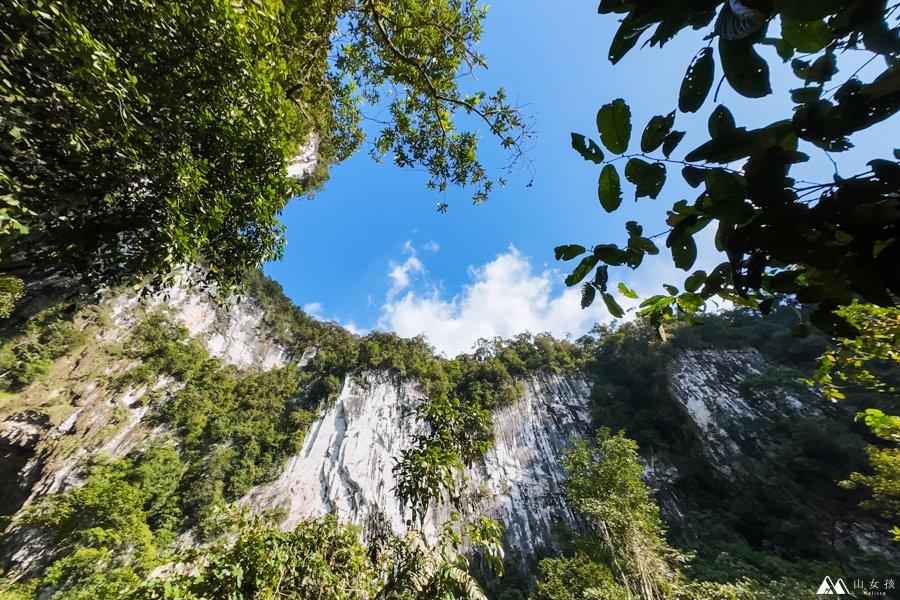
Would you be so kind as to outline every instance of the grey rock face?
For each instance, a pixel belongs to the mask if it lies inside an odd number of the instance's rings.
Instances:
[[[64,417],[54,421],[30,412],[14,413],[0,419],[0,459],[4,459],[3,496],[4,513],[33,503],[39,497],[80,485],[84,464],[94,456],[122,457],[160,433],[162,429],[149,423],[150,407],[144,403],[146,395],[171,383],[162,378],[151,385],[114,392],[96,384],[96,367],[82,357],[68,365],[66,386],[52,393],[71,393],[71,405]],[[229,306],[219,306],[209,296],[197,293],[185,286],[177,286],[145,299],[123,294],[105,300],[111,322],[99,335],[105,342],[124,342],[146,311],[165,307],[173,318],[202,340],[213,355],[239,367],[267,369],[287,364],[290,358],[285,349],[269,340],[262,325],[265,314],[254,300],[235,301]],[[41,560],[41,554],[31,547],[33,535],[19,530],[14,522],[6,532],[2,562],[24,570]],[[106,366],[105,373],[109,375],[133,367],[127,360],[121,359]]]
[[[244,502],[257,510],[281,506],[288,510],[283,527],[290,528],[307,516],[331,513],[362,526],[380,514],[397,534],[408,530],[410,515],[393,494],[396,482],[392,471],[398,457],[411,445],[420,429],[415,410],[423,397],[419,387],[384,372],[374,372],[348,378],[338,399],[325,415],[311,426],[300,454],[291,458],[278,480],[250,491]],[[570,437],[587,432],[588,417],[586,404],[590,391],[584,382],[566,376],[538,375],[528,381],[522,400],[493,414],[496,435],[494,445],[481,462],[468,469],[468,492],[483,511],[505,525],[509,547],[527,553],[540,546],[555,547],[554,530],[560,526],[577,526],[576,518],[559,491],[564,474],[558,460],[570,445]],[[433,536],[449,516],[450,506],[438,506],[426,516],[425,531]]]
[[[410,512],[395,498],[393,467],[421,430],[416,411],[424,395],[419,385],[386,372],[366,372],[346,377],[340,395],[308,431],[301,451],[288,459],[278,478],[254,489],[241,501],[255,510],[286,508],[285,528],[294,527],[302,518],[329,513],[365,527],[375,518],[402,534],[409,526]],[[505,525],[507,547],[529,556],[538,548],[556,549],[558,528],[579,528],[579,519],[561,494],[565,473],[558,462],[574,438],[590,433],[589,384],[572,376],[537,373],[526,380],[522,399],[493,413],[495,436],[493,448],[467,471],[467,494],[480,511]],[[142,399],[168,382],[161,380],[147,387],[113,393],[85,379],[91,372],[73,364],[66,381],[81,382],[68,413],[53,423],[20,413],[0,420],[0,448],[15,449],[22,465],[4,479],[16,481],[26,504],[40,496],[78,485],[82,461],[99,453],[121,457],[162,432],[150,420],[151,412]],[[764,372],[768,365],[756,350],[686,350],[668,364],[668,397],[682,410],[683,422],[712,466],[728,476],[728,458],[741,450],[740,441],[729,434],[728,423],[736,418],[763,418],[768,411],[802,407],[801,399],[784,390],[770,398],[745,393],[741,386],[747,376]],[[146,311],[164,307],[222,361],[244,368],[268,369],[297,360],[301,369],[316,353],[311,347],[298,358],[270,339],[264,327],[264,311],[251,297],[224,307],[186,287],[178,287],[141,301],[125,295],[108,300],[111,325],[100,334],[106,341],[123,342]],[[668,455],[645,457],[645,478],[653,488],[672,489],[679,476]],[[434,535],[449,516],[450,507],[438,506],[426,517],[425,532]],[[32,560],[35,556],[26,532],[10,547],[18,563]],[[662,493],[661,503],[669,516],[682,513],[681,499]],[[122,360],[107,367],[109,374],[132,367]]]
[[[228,304],[220,305],[207,295],[195,292],[185,285],[179,285],[165,290],[142,301],[134,296],[122,294],[111,300],[111,319],[114,324],[103,336],[109,341],[117,341],[124,338],[141,317],[143,311],[166,308],[175,320],[185,326],[193,337],[200,336],[211,355],[240,368],[257,368],[266,370],[287,364],[291,358],[283,347],[269,339],[263,326],[265,313],[255,300],[246,298],[239,302],[234,297]]]
[[[495,412],[493,416],[495,435],[494,447],[487,453],[482,463],[474,467],[470,476],[478,491],[484,497],[482,508],[506,527],[507,542],[510,547],[527,554],[540,547],[557,549],[556,530],[561,527],[576,528],[579,520],[562,495],[561,485],[566,475],[560,463],[563,454],[571,445],[571,438],[585,436],[589,432],[590,418],[587,407],[590,390],[585,382],[570,376],[539,374],[527,381],[525,393],[519,402]]]
[[[315,171],[319,163],[319,151],[321,144],[321,138],[317,133],[313,132],[309,136],[306,143],[300,147],[297,155],[288,161],[287,170],[288,176],[301,183],[309,178]]]

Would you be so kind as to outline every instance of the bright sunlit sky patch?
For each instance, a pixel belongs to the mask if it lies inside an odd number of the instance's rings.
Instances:
[[[283,285],[289,297],[313,316],[338,322],[359,333],[376,329],[412,336],[423,332],[437,349],[451,356],[470,349],[475,339],[547,331],[559,336],[584,334],[595,322],[611,320],[600,302],[584,312],[579,306],[579,290],[566,288],[562,280],[575,264],[554,262],[553,248],[558,245],[625,241],[624,222],[634,219],[643,223],[646,235],[664,231],[665,202],[698,195],[681,181],[680,169],[668,165],[669,180],[659,200],[632,201],[627,183],[623,208],[608,216],[597,202],[596,183],[600,168],[584,161],[570,148],[570,131],[596,137],[595,112],[603,104],[621,96],[631,105],[634,131],[638,135],[651,116],[674,110],[683,73],[707,32],[684,32],[663,48],[635,49],[614,67],[605,56],[618,23],[613,16],[596,14],[596,1],[566,3],[531,0],[505,1],[491,6],[481,47],[490,66],[479,74],[479,84],[490,93],[503,84],[509,96],[536,120],[532,157],[536,171],[532,188],[528,172],[512,173],[506,188],[496,191],[486,204],[472,207],[468,190],[450,190],[444,197],[425,189],[426,174],[373,163],[365,148],[343,164],[334,167],[327,185],[311,200],[293,200],[282,215],[289,239],[283,262],[268,264],[264,270]],[[774,94],[762,100],[745,101],[724,84],[717,99],[731,108],[739,126],[759,127],[790,113],[787,90],[800,84],[769,48],[762,48],[771,65]],[[899,132],[896,118],[853,138],[860,152],[834,156],[844,176],[864,170],[864,163],[876,155],[889,156]],[[682,283],[685,274],[675,270],[661,240],[662,253],[636,271],[611,269],[610,283],[625,282],[642,294],[660,293],[662,282]],[[674,158],[706,140],[706,119],[715,106],[710,97],[698,114],[677,114],[675,128],[689,132]],[[803,147],[814,159],[791,173],[799,179],[827,180],[834,169],[822,151]],[[720,262],[712,246],[712,231],[704,231],[697,268],[707,268]],[[485,165],[500,168],[507,157],[492,138],[483,139]],[[448,214],[438,214],[435,207],[440,200],[450,203]]]

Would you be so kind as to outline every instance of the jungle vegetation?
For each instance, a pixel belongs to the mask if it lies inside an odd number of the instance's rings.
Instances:
[[[755,347],[777,367],[745,381],[746,393],[763,397],[806,386],[795,379],[810,372],[831,341],[823,333],[813,334],[793,345],[784,324],[797,318],[794,306],[779,306],[765,319],[747,308],[708,317],[702,328],[683,323],[663,342],[648,322],[602,327],[572,343],[543,334],[480,342],[473,353],[450,359],[436,356],[424,339],[404,339],[380,332],[359,336],[311,318],[289,303],[276,283],[257,273],[249,277],[250,300],[267,314],[265,326],[297,356],[313,346],[318,350],[301,371],[293,364],[267,371],[243,370],[221,363],[164,312],[148,311],[113,356],[132,367],[96,377],[113,394],[165,380],[144,396],[151,424],[164,425],[167,434],[117,460],[98,457],[84,465],[84,485],[39,499],[17,517],[19,526],[40,534],[50,552],[43,570],[2,589],[3,598],[132,596],[137,598],[206,597],[213,593],[260,599],[277,592],[298,598],[316,588],[327,598],[398,598],[437,597],[552,598],[802,598],[826,574],[839,569],[825,522],[861,503],[871,516],[894,519],[897,495],[880,484],[894,476],[866,466],[866,453],[890,451],[888,445],[867,437],[865,426],[854,427],[849,407],[806,417],[775,414],[764,420],[734,423],[741,438],[755,440],[760,448],[732,464],[739,487],[712,479],[698,448],[690,447],[681,417],[666,400],[665,364],[680,351]],[[335,396],[345,378],[370,369],[421,382],[423,401],[417,412],[432,434],[420,437],[397,463],[398,494],[417,520],[437,497],[449,498],[467,518],[451,520],[442,539],[428,543],[417,531],[401,538],[385,532],[362,543],[359,531],[331,519],[306,521],[289,533],[278,530],[279,512],[252,516],[232,507],[252,486],[274,479],[287,459],[301,448],[307,428]],[[590,526],[570,538],[563,556],[530,556],[533,572],[508,571],[500,578],[502,529],[490,519],[476,518],[461,485],[461,468],[491,447],[491,411],[518,399],[525,378],[539,372],[576,374],[592,381],[595,440],[578,442],[564,463],[572,474],[567,494]],[[65,344],[35,331],[77,331],[72,320],[84,306],[38,314],[5,342],[3,349],[32,347],[12,365],[35,379],[7,388],[13,394],[49,375],[31,366],[100,342],[82,335]],[[642,455],[680,457],[678,486],[668,492],[680,495],[688,511],[680,518],[662,522],[659,506],[666,503],[642,480]],[[890,565],[887,558],[859,556],[853,572],[873,572]],[[481,549],[467,557],[458,544],[461,535],[480,540]],[[189,532],[200,545],[186,548],[177,539]],[[178,570],[176,564],[201,564],[198,569]],[[848,402],[857,402],[857,394],[846,388]]]
[[[179,2],[64,0],[16,0],[0,5],[0,233],[0,314],[8,314],[25,278],[33,280],[61,273],[94,285],[166,283],[187,275],[226,290],[238,284],[244,271],[281,256],[285,233],[277,217],[290,198],[320,186],[331,164],[349,157],[364,141],[361,121],[375,106],[386,111],[372,142],[374,156],[428,171],[428,187],[441,191],[452,185],[470,188],[477,204],[504,180],[487,172],[478,158],[479,135],[460,124],[470,114],[517,160],[525,159],[521,144],[530,132],[521,112],[507,101],[504,90],[462,92],[460,76],[471,78],[487,63],[477,48],[486,11],[473,0],[425,3],[411,0],[290,0],[269,2],[210,0]],[[310,144],[319,156],[315,173],[297,178],[288,173],[289,162]],[[206,268],[186,273],[181,267],[199,262]]]
[[[651,234],[635,221],[626,224],[627,242],[559,246],[557,260],[581,259],[565,283],[581,286],[584,306],[600,296],[613,316],[625,315],[609,288],[610,267],[638,268],[662,235],[686,281],[642,301],[636,322],[603,328],[574,342],[528,333],[511,340],[482,340],[469,356],[438,358],[425,339],[376,332],[361,337],[301,313],[255,267],[280,256],[285,237],[277,217],[288,200],[320,186],[329,168],[360,148],[367,109],[387,105],[389,117],[372,139],[374,156],[429,172],[428,187],[466,186],[477,204],[504,182],[478,160],[478,135],[460,123],[473,116],[519,161],[530,125],[501,89],[464,94],[458,82],[486,64],[477,47],[486,10],[472,0],[117,1],[9,0],[0,7],[0,318],[11,315],[27,281],[63,274],[93,287],[131,285],[146,289],[188,277],[221,291],[243,291],[265,307],[267,329],[297,357],[316,347],[307,367],[258,372],[225,366],[165,313],[148,313],[118,352],[137,367],[108,374],[100,383],[113,392],[168,381],[146,397],[153,418],[170,433],[126,457],[84,464],[83,485],[44,497],[17,516],[18,524],[44,539],[49,552],[41,572],[1,584],[0,598],[482,598],[484,589],[497,598],[803,598],[822,574],[844,567],[880,574],[896,568],[888,556],[862,556],[857,564],[838,565],[821,522],[854,506],[891,523],[900,523],[896,373],[900,156],[871,158],[866,172],[803,183],[790,176],[811,150],[848,152],[855,132],[885,124],[900,108],[897,5],[881,0],[694,0],[690,2],[602,0],[598,12],[622,18],[608,57],[615,63],[642,40],[661,46],[687,28],[708,29],[711,37],[690,62],[672,111],[649,120],[633,150],[631,112],[623,98],[604,104],[596,114],[597,140],[573,132],[572,148],[598,167],[598,201],[611,214],[623,203],[622,174],[638,198],[661,198],[672,167],[700,194],[694,202],[671,198],[666,231]],[[539,371],[578,373],[592,380],[596,438],[577,443],[567,457],[569,499],[588,524],[561,557],[533,557],[537,574],[476,582],[458,538],[477,540],[476,559],[501,572],[500,527],[488,519],[451,521],[439,541],[386,534],[363,543],[356,530],[332,519],[309,520],[290,533],[277,530],[278,514],[247,516],[228,507],[254,485],[272,479],[348,376],[375,368],[422,383],[420,417],[428,429],[397,462],[398,494],[416,517],[445,493],[462,513],[461,468],[491,447],[491,411],[519,398],[525,377]],[[837,404],[814,415],[789,415],[733,425],[760,447],[734,464],[743,486],[725,491],[690,464],[679,465],[691,509],[681,521],[662,522],[659,499],[642,479],[639,456],[685,448],[676,415],[660,389],[665,359],[683,348],[753,346],[781,367],[745,381],[747,394],[767,394],[803,376]],[[0,348],[1,390],[10,398],[49,376],[54,365],[94,342],[72,320],[85,300],[70,300],[6,329]],[[756,50],[771,45],[797,78],[792,115],[748,131],[723,104],[710,111],[709,140],[678,159],[677,112],[696,112],[707,103],[720,65],[723,81],[747,99],[770,94],[769,64]],[[709,273],[695,269],[697,232],[711,226],[727,259]],[[868,80],[837,75],[850,51],[883,68]],[[308,145],[316,146],[320,160],[310,176],[292,178],[287,166]],[[701,314],[715,297],[739,307],[724,314]],[[190,531],[201,545],[186,549],[175,541]]]
[[[891,119],[900,108],[900,29],[897,4],[881,0],[808,2],[803,0],[653,1],[601,0],[597,12],[618,17],[621,23],[609,47],[608,59],[615,64],[636,47],[662,46],[689,28],[709,33],[689,64],[680,89],[663,115],[654,116],[643,128],[633,125],[627,100],[619,98],[601,106],[595,118],[599,143],[580,133],[572,133],[572,147],[599,169],[598,198],[603,210],[612,214],[622,205],[625,188],[633,189],[635,199],[666,199],[667,229],[647,233],[638,222],[627,222],[627,243],[602,240],[589,248],[576,244],[556,247],[557,260],[581,259],[565,283],[582,286],[584,306],[591,304],[599,293],[612,315],[624,313],[609,287],[610,267],[639,268],[645,256],[660,253],[655,239],[664,238],[675,266],[688,274],[681,286],[665,284],[665,292],[642,300],[639,313],[660,326],[677,314],[696,316],[713,297],[768,313],[777,299],[789,297],[812,307],[808,322],[830,334],[852,337],[857,329],[838,309],[857,299],[880,307],[893,308],[900,289],[898,231],[900,220],[900,154],[869,157],[867,171],[851,174],[835,172],[819,181],[799,181],[790,175],[793,166],[810,160],[810,153],[834,154],[852,150],[854,133],[876,126],[889,136]],[[797,84],[789,93],[793,109],[764,127],[748,130],[724,103],[714,107],[708,119],[708,141],[680,156],[676,150],[686,133],[675,129],[677,114],[698,112],[707,102],[718,77],[713,103],[723,83],[748,100],[771,95],[770,72],[774,69],[789,69]],[[727,259],[709,272],[692,269],[697,257],[696,234],[714,226],[716,247]],[[698,195],[694,201],[666,191],[666,182],[674,169]],[[783,66],[760,55],[762,46],[773,46]],[[619,285],[619,294],[636,297],[626,286]],[[857,61],[869,70],[845,68]],[[807,329],[801,322],[798,335]]]

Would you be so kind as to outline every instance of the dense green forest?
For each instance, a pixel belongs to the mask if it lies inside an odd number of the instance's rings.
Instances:
[[[0,415],[59,425],[90,392],[124,396],[141,389],[140,402],[157,436],[117,459],[95,454],[78,466],[79,485],[63,486],[30,502],[4,491],[3,545],[26,542],[41,555],[24,571],[9,563],[0,583],[0,598],[267,598],[728,599],[811,598],[824,576],[879,578],[897,572],[900,531],[900,418],[898,414],[900,155],[868,157],[866,171],[808,183],[790,174],[813,150],[831,154],[851,150],[855,133],[887,124],[900,108],[900,5],[882,0],[777,0],[601,0],[597,12],[620,19],[607,58],[614,63],[642,44],[661,47],[687,29],[709,31],[687,68],[678,97],[635,135],[626,99],[609,99],[598,109],[595,134],[572,133],[571,148],[598,168],[597,201],[608,214],[621,209],[624,177],[638,198],[660,198],[672,168],[700,195],[692,202],[670,193],[662,233],[628,220],[626,241],[557,246],[556,260],[578,260],[565,284],[580,287],[584,308],[600,298],[613,318],[626,316],[609,282],[617,267],[640,268],[661,237],[685,280],[645,299],[620,282],[614,291],[639,303],[634,320],[601,327],[574,341],[539,333],[478,342],[472,354],[439,357],[425,339],[375,332],[360,336],[302,313],[258,268],[282,256],[286,235],[279,216],[290,199],[321,187],[331,167],[369,143],[373,158],[425,171],[443,214],[447,187],[464,186],[478,205],[507,182],[482,163],[479,145],[490,139],[528,170],[531,121],[500,89],[481,90],[476,74],[487,62],[478,49],[487,10],[472,0],[194,0],[176,3],[151,0],[9,0],[0,4],[0,319]],[[373,370],[419,385],[419,432],[395,462],[396,495],[410,512],[409,533],[369,535],[333,517],[309,518],[285,533],[279,509],[253,514],[238,502],[255,486],[275,479],[349,379]],[[563,552],[504,558],[502,526],[478,511],[465,489],[465,468],[481,461],[496,439],[493,414],[516,403],[537,374],[567,375],[590,384],[591,433],[564,456],[565,496],[584,527],[558,533]],[[237,368],[216,357],[163,307],[147,308],[121,338],[108,339],[112,310],[103,302],[116,294],[147,295],[185,280],[224,303],[243,295],[264,313],[261,332],[286,350],[290,363],[270,369]],[[769,367],[742,380],[742,397],[770,407],[764,418],[731,420],[725,433],[742,443],[722,474],[669,398],[667,367],[686,351],[758,350]],[[725,104],[711,111],[707,141],[679,157],[678,113],[694,113],[712,96],[718,64],[721,81],[747,100],[771,95],[770,69],[785,68],[796,78],[791,112],[763,127],[748,130]],[[871,547],[839,552],[837,520],[849,516],[876,529]],[[111,440],[131,413],[111,403],[91,441],[59,437],[58,446]],[[697,268],[697,233],[711,226],[724,261],[708,272]],[[442,529],[430,538],[424,531],[425,514],[442,502],[453,509]],[[654,485],[648,466],[660,456],[680,475],[672,485]],[[881,69],[865,82],[842,61],[851,53]],[[317,158],[302,176],[290,175],[288,165],[310,148]],[[766,61],[757,50],[770,45],[784,64]],[[805,398],[799,411],[778,410],[789,398]],[[45,281],[64,290],[40,299]],[[729,302],[733,310],[709,311],[715,299]]]
[[[830,340],[820,333],[793,344],[786,324],[797,322],[797,308],[784,305],[765,318],[743,309],[709,316],[701,327],[682,324],[663,342],[649,323],[635,322],[600,328],[575,342],[555,340],[547,334],[481,342],[473,354],[440,359],[424,340],[374,332],[360,338],[333,324],[317,321],[290,304],[274,281],[251,272],[247,294],[265,309],[265,327],[297,356],[313,346],[319,350],[301,370],[293,364],[263,372],[227,366],[163,312],[148,310],[122,345],[96,339],[109,317],[89,302],[47,310],[6,333],[1,355],[11,374],[2,406],[7,413],[21,394],[55,376],[53,362],[87,348],[106,357],[98,365],[122,359],[134,367],[95,376],[107,390],[118,393],[162,379],[169,383],[141,399],[168,433],[116,460],[97,457],[85,465],[82,486],[41,498],[17,516],[18,525],[39,533],[47,553],[45,567],[3,587],[6,598],[69,597],[267,597],[279,590],[291,597],[337,598],[479,596],[479,585],[495,598],[799,598],[808,596],[825,574],[845,572],[877,577],[896,568],[895,559],[881,551],[839,558],[829,540],[831,515],[853,511],[894,519],[896,498],[875,483],[865,453],[889,448],[853,422],[853,410],[842,405],[807,415],[773,413],[765,419],[734,423],[737,433],[760,450],[735,457],[733,481],[712,476],[665,390],[667,360],[686,350],[756,347],[770,362],[771,370],[747,377],[742,385],[749,398],[807,392],[799,377],[810,373]],[[429,427],[397,464],[398,494],[416,515],[443,495],[464,513],[472,508],[460,490],[459,470],[492,446],[491,411],[518,401],[526,379],[538,373],[571,374],[591,381],[594,439],[578,442],[563,463],[571,475],[566,495],[589,523],[583,531],[560,532],[567,551],[561,556],[524,556],[533,572],[507,560],[508,571],[498,578],[502,528],[484,517],[450,525],[450,537],[429,543],[418,533],[361,541],[354,529],[333,519],[310,520],[288,533],[278,531],[279,511],[253,515],[234,505],[252,486],[276,478],[286,459],[300,450],[307,429],[334,398],[346,375],[384,369],[398,377],[421,382],[425,400],[417,412]],[[663,522],[656,494],[642,478],[642,456],[672,456],[681,478],[666,494],[678,495],[685,510]],[[458,546],[461,533],[483,543],[469,558]],[[185,548],[179,540],[188,530],[199,545]],[[200,569],[173,570],[172,564],[204,564]],[[849,402],[870,402],[862,390]]]

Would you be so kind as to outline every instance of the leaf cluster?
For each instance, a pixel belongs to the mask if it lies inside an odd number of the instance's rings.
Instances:
[[[720,105],[709,115],[709,140],[685,154],[684,161],[670,158],[685,135],[673,128],[677,111],[651,118],[641,133],[640,152],[628,153],[632,135],[631,111],[621,98],[602,106],[596,117],[600,143],[616,157],[607,160],[599,144],[583,134],[572,134],[573,147],[587,160],[600,166],[598,198],[605,212],[616,212],[623,200],[622,178],[614,162],[625,159],[624,177],[635,188],[635,198],[658,198],[667,182],[667,166],[678,165],[685,183],[701,191],[697,199],[672,201],[666,222],[668,230],[646,237],[630,231],[627,246],[601,242],[589,249],[581,245],[558,246],[557,260],[582,259],[565,282],[575,286],[596,270],[594,280],[582,285],[584,307],[599,293],[614,317],[623,312],[606,288],[608,266],[640,267],[644,255],[656,253],[652,238],[664,235],[675,266],[689,273],[681,292],[674,286],[665,286],[668,293],[644,299],[638,312],[658,326],[680,315],[695,316],[715,297],[768,313],[776,298],[789,297],[817,306],[810,322],[824,332],[851,337],[856,330],[836,310],[858,298],[882,307],[893,306],[900,286],[893,267],[897,262],[898,189],[900,185],[900,156],[871,159],[865,172],[820,183],[798,181],[789,174],[793,166],[810,160],[800,144],[833,153],[852,149],[851,135],[883,122],[900,110],[897,58],[900,53],[900,29],[889,19],[894,8],[883,2],[807,2],[788,0],[771,3],[676,3],[665,0],[637,3],[624,0],[602,0],[598,12],[624,16],[610,47],[610,60],[616,63],[649,31],[648,45],[662,45],[686,28],[702,29],[715,22],[708,37],[718,39],[718,55],[725,81],[740,95],[753,99],[771,94],[769,63],[757,52],[759,45],[772,45],[800,81],[791,94],[794,112],[756,130],[739,127],[727,106]],[[711,46],[702,48],[690,63],[678,94],[678,110],[685,113],[699,111],[710,94],[715,77],[716,53]],[[855,74],[826,90],[838,72],[838,53],[856,49],[888,65],[869,82],[862,82]],[[691,270],[697,258],[695,235],[711,224],[716,227],[716,248],[728,258],[709,272]],[[767,37],[774,23],[781,23],[781,37]]]
[[[140,584],[141,577],[161,561],[163,549],[174,540],[174,529],[180,515],[175,503],[177,483],[182,467],[178,452],[172,444],[162,441],[153,444],[142,453],[123,459],[99,462],[91,466],[83,485],[63,492],[43,497],[25,510],[20,519],[20,524],[38,531],[45,536],[52,560],[38,581],[35,594],[40,597],[63,598],[82,598],[111,597]]]
[[[198,0],[177,4],[155,1],[15,0],[0,7],[0,105],[0,261],[8,273],[40,278],[61,272],[95,286],[135,283],[167,284],[185,275],[178,267],[202,262],[205,268],[189,275],[226,293],[238,284],[245,270],[281,257],[285,239],[279,215],[290,198],[314,189],[324,181],[330,164],[348,157],[364,142],[363,118],[381,121],[372,154],[391,157],[399,166],[421,167],[430,174],[429,187],[471,186],[477,203],[505,181],[489,176],[478,157],[479,135],[463,126],[468,114],[482,122],[516,161],[524,159],[528,127],[519,110],[508,103],[504,91],[463,93],[459,82],[486,64],[477,49],[485,12],[474,0],[438,4],[399,0],[292,0],[285,2]],[[314,174],[292,177],[287,165],[298,155],[311,151],[318,157]],[[17,298],[16,287],[7,283],[5,305]]]

